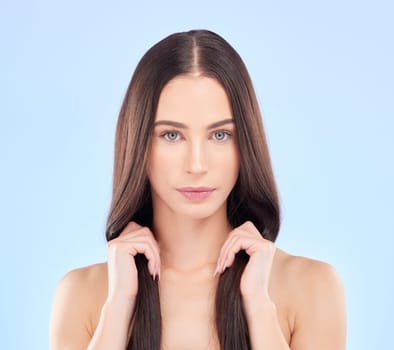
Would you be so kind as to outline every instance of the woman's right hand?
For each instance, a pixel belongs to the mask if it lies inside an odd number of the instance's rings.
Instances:
[[[108,265],[108,295],[107,300],[124,300],[134,302],[138,291],[138,273],[134,259],[138,253],[144,254],[148,261],[148,268],[153,278],[159,275],[160,271],[160,260],[159,247],[152,233],[148,227],[143,227],[134,222],[129,222],[119,236],[107,243]]]

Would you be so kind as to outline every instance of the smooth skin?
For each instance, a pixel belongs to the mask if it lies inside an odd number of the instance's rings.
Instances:
[[[51,350],[70,349],[125,349],[129,336],[129,322],[138,288],[137,272],[133,257],[140,252],[147,257],[149,270],[153,277],[158,276],[163,325],[162,349],[220,349],[214,323],[214,297],[219,275],[232,265],[236,253],[242,248],[250,257],[241,279],[240,286],[253,349],[332,350],[345,350],[346,332],[345,294],[342,283],[336,271],[327,263],[288,254],[263,238],[252,222],[248,221],[237,227],[231,227],[226,216],[226,200],[237,179],[240,163],[232,113],[225,91],[216,80],[195,74],[177,77],[165,86],[161,94],[155,120],[157,124],[152,132],[152,146],[147,171],[152,190],[153,216],[153,231],[134,222],[129,223],[119,237],[109,242],[107,263],[97,264],[70,271],[63,278],[57,287],[53,304],[50,328],[50,346]],[[175,189],[185,186],[207,186],[216,188],[209,197],[200,201],[190,201]]]

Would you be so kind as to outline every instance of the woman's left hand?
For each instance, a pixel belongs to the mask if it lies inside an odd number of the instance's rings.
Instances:
[[[246,221],[245,223],[237,227],[230,232],[228,237],[222,247],[219,256],[215,273],[223,273],[226,268],[232,265],[236,254],[243,249],[249,256],[249,260],[242,274],[240,285],[240,290],[243,297],[247,298],[256,296],[270,298],[268,292],[268,287],[273,260],[276,249],[274,243],[264,238],[251,221]]]

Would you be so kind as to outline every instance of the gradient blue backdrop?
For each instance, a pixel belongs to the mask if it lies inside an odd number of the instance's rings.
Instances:
[[[288,252],[328,262],[338,270],[346,287],[348,322],[348,350],[391,348],[394,285],[393,278],[393,174],[393,114],[394,11],[390,1],[296,1],[257,2],[183,1],[134,3],[130,1],[0,1],[0,100],[0,176],[1,254],[0,329],[1,349],[44,349],[48,347],[48,324],[54,290],[61,277],[71,269],[106,260],[104,226],[110,201],[115,124],[122,99],[135,66],[147,49],[170,33],[197,28],[211,29],[225,37],[242,56],[250,72],[260,102],[283,208],[283,222],[277,245]]]

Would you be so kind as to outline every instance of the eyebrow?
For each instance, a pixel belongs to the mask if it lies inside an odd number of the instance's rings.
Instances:
[[[155,122],[154,126],[163,125],[167,125],[183,129],[189,129],[189,127],[185,124],[179,122],[167,120],[161,120],[156,122]],[[207,126],[207,130],[208,130],[221,126],[225,124],[232,123],[234,124],[234,120],[232,119],[225,119],[211,124]]]

